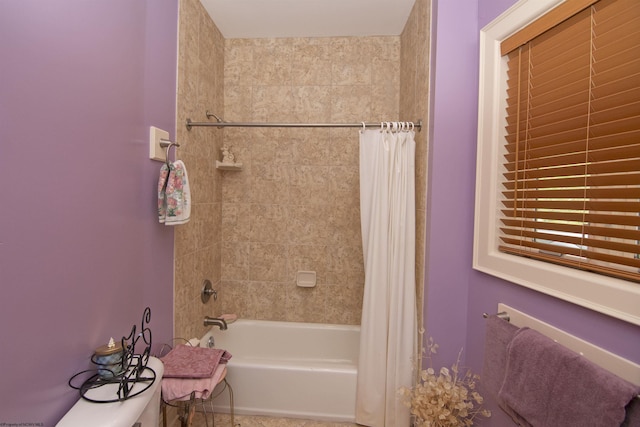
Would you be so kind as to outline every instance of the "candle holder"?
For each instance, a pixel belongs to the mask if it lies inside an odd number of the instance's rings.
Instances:
[[[85,400],[96,403],[109,403],[123,401],[138,395],[147,390],[152,385],[156,378],[155,370],[147,366],[150,355],[152,340],[151,330],[148,326],[151,314],[150,308],[148,306],[144,311],[142,319],[140,332],[136,334],[136,325],[133,325],[129,336],[123,336],[119,343],[114,343],[112,338],[109,344],[99,347],[91,358],[91,362],[98,368],[82,371],[72,376],[68,383],[70,387],[79,390],[80,396]],[[90,375],[78,386],[72,384],[82,375]],[[141,353],[136,353],[137,344],[145,345]],[[107,391],[95,391],[107,386]]]

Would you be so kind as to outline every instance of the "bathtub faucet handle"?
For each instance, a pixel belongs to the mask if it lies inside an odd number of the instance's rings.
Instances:
[[[215,318],[207,316],[205,316],[204,321],[204,326],[216,326],[220,328],[221,330],[225,330],[228,328],[227,324],[225,320],[221,318]]]
[[[213,289],[211,281],[207,279],[205,279],[202,285],[201,294],[201,301],[204,303],[208,302],[209,298],[213,296],[214,301],[217,301],[217,296],[218,298],[217,291]]]

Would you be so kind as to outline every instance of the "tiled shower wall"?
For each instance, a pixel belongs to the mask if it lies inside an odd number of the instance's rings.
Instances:
[[[359,324],[364,280],[360,227],[358,161],[358,129],[228,129],[224,140],[245,168],[239,172],[224,172],[222,198],[222,307],[242,317],[277,320]],[[230,121],[329,122],[348,122],[397,120],[400,77],[400,37],[339,38],[237,39],[225,40],[225,119]],[[317,287],[301,288],[295,285],[296,271],[316,271]]]
[[[189,132],[181,125],[187,117],[203,122],[206,109],[230,121],[345,122],[407,120],[424,119],[425,129],[417,134],[417,290],[421,302],[423,276],[427,117],[428,57],[428,1],[418,0],[401,37],[364,37],[269,39],[223,39],[197,0],[181,0],[178,99],[178,140],[187,144],[178,151],[187,164],[193,188],[194,209],[191,222],[176,229],[175,307],[177,336],[202,336],[202,316],[233,312],[244,318],[359,324],[364,279],[360,228],[357,129],[195,128]],[[213,167],[222,143],[228,144],[243,167],[241,171],[219,171]],[[203,305],[198,298],[203,278],[209,278],[220,293],[218,301]],[[295,287],[295,272],[310,270],[317,272],[316,288]]]
[[[176,226],[175,234],[174,275],[174,336],[187,338],[204,335],[203,316],[213,314],[212,302],[204,306],[200,300],[200,292],[204,278],[210,279],[216,288],[220,282],[221,207],[221,193],[222,177],[215,167],[223,135],[218,129],[195,128],[188,132],[184,124],[187,118],[197,121],[206,121],[205,112],[209,109],[223,113],[224,39],[198,0],[180,0],[179,21],[177,119],[177,131],[176,140],[182,145],[177,149],[178,157],[184,161],[187,168],[192,198],[192,218],[187,224]]]
[[[416,0],[409,18],[401,35],[400,82],[400,117],[413,120],[422,119],[423,123],[422,131],[416,133],[416,279],[416,289],[418,305],[418,325],[423,325],[422,316],[422,304],[424,304],[425,250],[426,209],[428,150],[429,116],[429,104],[430,18],[431,4],[430,0]]]

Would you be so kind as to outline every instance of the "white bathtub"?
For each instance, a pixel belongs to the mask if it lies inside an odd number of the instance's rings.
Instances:
[[[211,336],[215,342],[215,347],[227,350],[233,355],[228,366],[227,379],[233,389],[236,414],[302,418],[336,421],[355,421],[355,399],[360,326],[268,321],[239,319],[223,332],[214,326],[201,340],[201,346],[206,347]],[[220,412],[229,412],[228,394],[224,392],[214,400],[215,409]]]

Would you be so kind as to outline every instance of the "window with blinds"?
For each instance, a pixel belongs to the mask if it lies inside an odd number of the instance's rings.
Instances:
[[[593,1],[571,0],[566,3],[591,3],[584,8],[527,41],[511,48],[505,39],[502,46],[508,63],[506,130],[499,251],[640,282],[640,0],[607,0]]]

